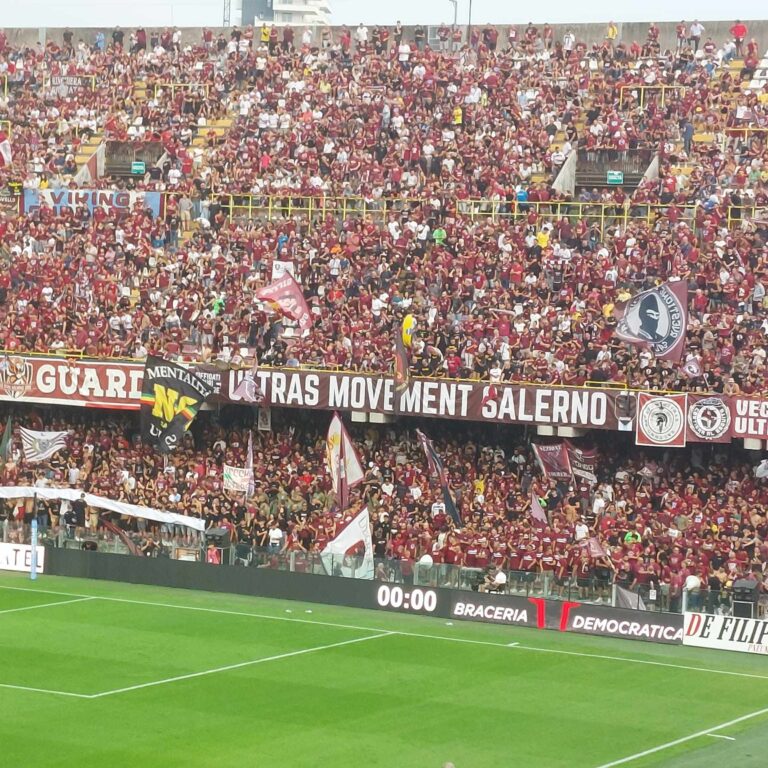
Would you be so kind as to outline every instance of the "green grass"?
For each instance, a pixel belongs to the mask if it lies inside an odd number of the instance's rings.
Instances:
[[[450,760],[459,768],[598,768],[768,707],[768,668],[763,657],[572,635],[282,601],[45,576],[34,584],[20,574],[1,574],[0,583],[0,766],[93,767],[213,766],[438,768]],[[703,735],[623,764],[638,768],[653,766],[686,768],[766,766],[768,713],[717,731],[734,742]]]

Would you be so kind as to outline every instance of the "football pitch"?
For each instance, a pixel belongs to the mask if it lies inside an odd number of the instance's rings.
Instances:
[[[34,583],[20,574],[1,574],[0,587],[0,767],[222,766],[439,768],[448,760],[460,768],[590,768],[667,766],[671,768],[764,767],[768,762],[768,663],[756,656],[660,645],[257,598],[45,576]]]

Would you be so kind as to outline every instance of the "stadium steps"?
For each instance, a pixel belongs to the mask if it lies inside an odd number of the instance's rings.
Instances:
[[[195,221],[190,222],[190,229],[186,230],[182,230],[179,240],[179,245],[182,246],[187,244],[192,238],[195,233],[199,228],[199,224]]]
[[[607,185],[605,171],[599,172],[577,171],[576,178],[576,186],[577,190],[585,188],[589,189],[593,188],[604,189]],[[631,194],[639,185],[643,178],[644,173],[630,173],[624,172],[624,183],[618,186],[625,192]]]
[[[75,162],[78,167],[78,169],[87,163],[104,140],[103,133],[96,133],[89,138],[85,143],[80,146],[78,152],[75,157]]]
[[[219,118],[221,119],[212,120],[205,124],[198,126],[196,135],[192,140],[191,145],[197,147],[206,147],[208,136],[212,131],[218,139],[225,136],[232,126],[235,121],[231,118]]]
[[[142,80],[135,80],[133,87],[132,94],[134,102],[145,102],[149,97],[149,88],[146,82]]]

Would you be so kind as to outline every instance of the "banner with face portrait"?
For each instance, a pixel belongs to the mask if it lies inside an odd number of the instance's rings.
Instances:
[[[613,311],[617,319],[616,334],[623,341],[650,349],[656,358],[663,360],[667,359],[679,362],[684,351],[688,316],[688,292],[687,283],[680,281],[664,283],[652,289],[639,293],[622,306]]]

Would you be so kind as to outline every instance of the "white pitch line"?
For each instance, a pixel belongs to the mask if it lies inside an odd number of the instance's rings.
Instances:
[[[187,605],[172,604],[150,601],[62,592],[0,585],[0,589],[4,589],[37,592],[75,597],[88,597],[113,602],[219,614],[332,627],[372,632],[388,632],[387,628],[353,625],[310,619],[229,610]],[[768,676],[750,673],[632,658],[533,646],[519,644],[513,647],[515,651],[526,651],[614,661],[631,664],[636,664],[761,680],[768,680]],[[510,648],[509,643],[487,641],[395,630],[394,633],[406,637],[413,637],[503,648]]]
[[[86,699],[91,698],[91,696],[87,694],[82,694],[62,691],[17,685],[0,683],[0,688],[32,692],[58,695]]]
[[[51,607],[98,599],[94,597],[83,597],[79,597],[75,599],[63,601],[59,601],[51,603],[34,605],[0,610],[0,614],[3,614]]]
[[[713,736],[712,731],[720,730],[760,716],[768,713],[768,708],[764,708],[740,717],[663,744],[600,766],[597,768],[613,768],[659,752],[695,739],[704,736]]]
[[[731,741],[737,740],[733,737],[717,734],[712,733],[708,733],[705,735],[715,738],[723,739]]]
[[[395,633],[389,631],[378,634],[295,651],[224,666],[202,671],[116,689],[86,696],[87,698],[94,699],[167,684],[256,665],[349,645],[388,636]]]

